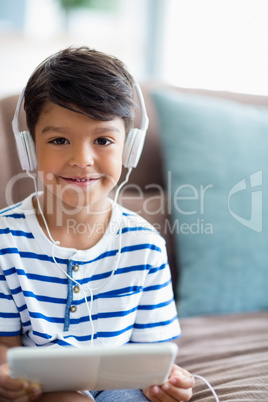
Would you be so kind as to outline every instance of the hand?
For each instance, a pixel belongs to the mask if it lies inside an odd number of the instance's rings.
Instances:
[[[28,381],[22,380],[13,379],[9,376],[9,372],[7,363],[3,363],[0,367],[0,402],[6,402],[10,401],[25,402],[33,401],[38,398],[41,394],[41,390],[38,384],[29,383]]]
[[[160,386],[154,386],[150,388],[143,390],[144,395],[152,402],[185,402],[190,400],[192,396],[192,389],[194,385],[194,379],[189,372],[185,370],[174,364],[171,371],[168,381],[164,384]]]

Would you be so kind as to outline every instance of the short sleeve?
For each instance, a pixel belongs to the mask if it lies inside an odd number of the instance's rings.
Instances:
[[[16,305],[13,299],[12,294],[12,290],[10,290],[7,284],[5,276],[1,268],[0,269],[0,336],[15,336],[20,334],[21,328],[20,314],[19,313]],[[16,291],[15,288],[13,291]]]

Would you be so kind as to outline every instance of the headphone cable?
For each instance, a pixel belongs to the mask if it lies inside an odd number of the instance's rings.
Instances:
[[[82,290],[88,314],[91,328],[91,338],[90,342],[93,347],[94,329],[94,325],[92,317],[93,291],[99,290],[101,288],[112,278],[116,271],[121,257],[122,243],[122,227],[118,219],[117,214],[115,214],[116,218],[119,228],[118,232],[119,236],[119,247],[118,247],[116,263],[115,262],[114,268],[110,275],[102,284],[95,288],[86,287],[90,293],[90,307],[89,305],[85,291],[84,286],[75,280],[60,266],[56,260],[54,249],[55,249],[55,246],[60,245],[60,242],[54,240],[51,234],[40,203],[38,193],[36,178],[28,169],[27,172],[28,176],[33,180],[36,198],[38,209],[44,223],[49,239],[53,243],[52,248],[52,258],[57,267],[63,272],[66,277],[81,288]],[[115,208],[119,193],[124,185],[128,182],[130,174],[131,174],[132,168],[128,168],[125,180],[120,184],[116,191],[114,199],[112,202],[112,209]]]

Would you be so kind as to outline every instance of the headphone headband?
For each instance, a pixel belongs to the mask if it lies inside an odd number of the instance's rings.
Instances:
[[[135,89],[139,99],[139,102],[141,110],[141,118],[142,116],[140,130],[147,131],[149,123],[149,119],[148,117],[146,108],[144,100],[141,89],[138,83],[136,81],[134,84]]]
[[[12,127],[15,137],[20,134],[19,121],[19,116],[23,100],[25,91],[25,87],[24,87],[19,97],[16,108],[14,116],[12,122]]]

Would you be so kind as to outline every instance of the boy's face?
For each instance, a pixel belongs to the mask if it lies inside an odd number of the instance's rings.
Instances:
[[[123,150],[125,139],[125,129],[123,120],[119,118],[109,121],[96,121],[84,115],[69,110],[52,103],[48,103],[41,114],[35,128],[35,141],[39,175],[44,184],[46,197],[51,199],[51,203],[62,201],[65,206],[72,208],[82,208],[89,205],[92,211],[100,211],[107,206],[107,195],[117,183],[121,175]]]

